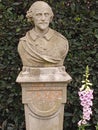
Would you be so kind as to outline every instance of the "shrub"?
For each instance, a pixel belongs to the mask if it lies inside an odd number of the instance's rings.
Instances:
[[[82,78],[81,76],[84,72],[86,64],[90,69],[90,79],[94,86],[94,97],[93,116],[90,122],[90,126],[91,125],[88,129],[93,129],[95,125],[98,121],[98,104],[97,106],[98,98],[98,81],[97,83],[98,75],[98,37],[98,17],[96,13],[97,11],[97,5],[98,1],[96,0],[91,1],[91,0],[53,0],[43,0],[49,3],[52,7],[55,15],[54,20],[51,24],[51,27],[66,36],[69,41],[70,49],[67,57],[65,60],[64,64],[68,73],[70,74],[73,79],[73,81],[69,84],[68,89],[68,98],[67,102],[65,106],[64,123],[64,129],[66,130],[70,129],[71,130],[77,130],[77,123],[80,117],[81,110],[80,108],[78,96],[78,89],[81,85],[80,83]],[[32,27],[30,23],[28,23],[25,17],[26,12],[30,6],[35,0],[9,0],[11,1],[5,0],[0,0],[0,13],[1,11],[0,18],[0,123],[3,127],[3,129],[10,130],[23,130],[24,126],[24,115],[23,106],[21,102],[21,92],[20,85],[15,82],[16,78],[18,74],[21,69],[21,61],[17,52],[17,47],[20,37],[24,36],[27,31]]]

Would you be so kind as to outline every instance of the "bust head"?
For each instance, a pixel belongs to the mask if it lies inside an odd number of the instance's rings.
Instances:
[[[52,21],[53,17],[53,12],[51,8],[46,2],[42,1],[38,1],[34,3],[33,3],[28,11],[27,10],[27,15],[26,16],[30,22],[34,22],[35,27],[41,30],[44,30],[48,28],[50,22]]]

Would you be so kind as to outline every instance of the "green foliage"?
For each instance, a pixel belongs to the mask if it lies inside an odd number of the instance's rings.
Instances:
[[[98,122],[96,126],[95,125],[96,129],[97,130],[98,130]]]
[[[65,106],[64,123],[64,130],[77,130],[77,123],[81,115],[81,111],[79,103],[78,94],[77,95],[78,90],[81,85],[81,81],[86,65],[88,65],[90,69],[90,80],[93,84],[94,94],[94,99],[93,114],[92,119],[90,122],[90,126],[87,130],[95,129],[95,125],[98,121],[98,80],[97,82],[98,76],[98,24],[97,5],[98,1],[96,0],[90,1],[92,0],[43,0],[49,3],[52,7],[55,15],[54,20],[51,24],[51,27],[66,36],[69,41],[70,49],[67,57],[64,64],[68,73],[72,76],[73,80],[68,88],[68,98],[67,102]],[[21,92],[20,85],[15,82],[17,76],[21,68],[21,62],[17,52],[17,48],[18,42],[20,37],[24,36],[27,30],[28,30],[32,27],[30,23],[28,23],[25,17],[27,11],[30,6],[35,0],[24,0],[26,1],[20,0],[0,0],[0,57],[0,127],[4,130],[23,130],[24,126],[24,115],[23,106],[21,102]]]

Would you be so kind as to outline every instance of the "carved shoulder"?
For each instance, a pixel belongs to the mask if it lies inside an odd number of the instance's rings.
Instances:
[[[24,47],[23,46],[25,45],[26,41],[26,37],[21,37],[23,38],[20,38],[18,46],[18,51],[21,56],[24,52],[22,51],[24,51]]]
[[[65,38],[67,37],[65,37],[61,34],[59,32],[55,31],[55,34],[58,39],[59,43],[59,48],[61,48],[62,52],[62,54],[65,58],[68,52],[69,48],[68,40]]]
[[[21,38],[20,37],[20,41],[26,41],[26,37],[25,36]]]
[[[67,42],[69,41],[65,38],[67,37],[65,37],[60,33],[56,31],[55,30],[55,34],[62,39],[63,39]]]

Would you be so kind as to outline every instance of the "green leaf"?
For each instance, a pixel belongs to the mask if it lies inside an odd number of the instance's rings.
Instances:
[[[98,34],[95,34],[95,36],[98,40]]]

